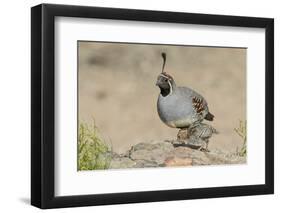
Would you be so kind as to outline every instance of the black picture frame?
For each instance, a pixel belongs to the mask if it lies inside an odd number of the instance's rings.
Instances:
[[[31,8],[31,204],[43,209],[50,208],[70,207],[113,204],[147,202],[175,200],[237,196],[268,194],[274,193],[274,20],[270,18],[264,18],[233,16],[201,14],[157,11],[122,9],[95,7],[42,4]],[[235,186],[216,187],[212,188],[185,189],[154,191],[85,195],[61,196],[57,197],[54,195],[55,183],[54,158],[55,140],[55,95],[54,74],[55,70],[54,65],[55,56],[54,52],[55,48],[54,43],[54,21],[57,16],[69,17],[92,18],[154,22],[191,24],[244,27],[257,28],[264,28],[266,33],[265,64],[266,105],[265,152],[265,184],[257,185]]]

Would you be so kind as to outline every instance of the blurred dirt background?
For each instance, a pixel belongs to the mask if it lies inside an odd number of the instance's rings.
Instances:
[[[203,95],[208,102],[210,111],[215,115],[215,120],[210,124],[218,130],[219,134],[212,137],[208,149],[218,149],[231,152],[241,147],[243,142],[234,130],[239,124],[239,120],[246,120],[246,49],[184,46],[136,44],[88,42],[79,41],[78,46],[79,65],[78,69],[79,97],[79,121],[92,123],[94,118],[95,123],[104,139],[113,146],[114,151],[120,153],[126,151],[131,146],[138,143],[158,140],[175,139],[178,131],[169,127],[162,123],[158,116],[156,104],[159,92],[159,88],[155,86],[156,78],[161,71],[162,63],[161,52],[167,52],[166,72],[172,75],[178,86],[188,86]]]

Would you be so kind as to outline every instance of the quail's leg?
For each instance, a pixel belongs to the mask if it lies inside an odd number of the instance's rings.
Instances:
[[[199,151],[210,152],[208,148],[208,141],[209,140],[205,141],[204,142],[198,149]],[[202,141],[203,141],[203,140],[202,139]],[[205,147],[204,148],[204,146],[205,146]]]
[[[208,149],[209,140],[207,140],[206,143],[206,147],[205,148],[207,152],[211,151]]]
[[[203,145],[199,147],[198,150],[199,151],[207,151],[205,152],[209,151],[205,148],[204,149],[204,145]]]
[[[198,151],[203,151],[204,150],[204,146],[203,148],[204,145],[201,145],[198,149]]]

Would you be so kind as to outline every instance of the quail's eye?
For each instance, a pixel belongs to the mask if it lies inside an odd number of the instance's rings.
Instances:
[[[166,79],[163,81],[167,82],[169,80]]]

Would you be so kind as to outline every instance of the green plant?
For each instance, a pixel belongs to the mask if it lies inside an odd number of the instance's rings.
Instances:
[[[84,123],[80,122],[79,126],[78,147],[78,170],[91,170],[106,169],[109,167],[111,159],[111,147],[106,144],[105,140],[101,138],[97,128],[95,124],[91,125]]]
[[[243,142],[243,144],[240,150],[237,152],[239,156],[246,156],[247,154],[247,144],[246,146],[247,138],[247,126],[246,121],[241,121],[240,119],[239,123],[239,127],[238,128],[234,128],[235,132],[242,138]]]

